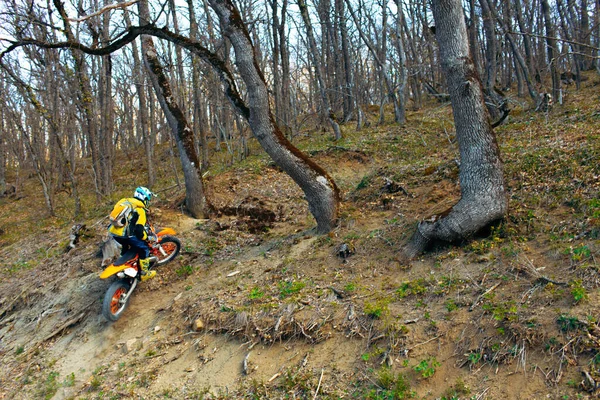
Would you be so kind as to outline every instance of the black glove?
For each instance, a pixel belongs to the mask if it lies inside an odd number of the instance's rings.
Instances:
[[[140,225],[135,225],[134,232],[134,234],[138,239],[143,240],[145,235],[145,233],[144,226]]]

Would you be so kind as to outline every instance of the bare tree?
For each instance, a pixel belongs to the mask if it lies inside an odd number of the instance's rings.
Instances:
[[[508,205],[503,174],[503,168],[494,134],[483,98],[483,90],[475,67],[469,55],[469,48],[463,8],[460,0],[433,0],[433,13],[436,25],[436,36],[440,50],[440,59],[447,81],[454,117],[456,133],[460,154],[460,169],[459,176],[461,192],[461,200],[446,212],[421,222],[412,238],[403,250],[403,256],[409,259],[419,254],[434,240],[453,242],[465,239],[494,221],[503,218],[507,210]]]
[[[389,68],[389,65],[385,58],[382,58],[384,54],[380,54],[373,43],[366,35],[361,27],[361,24],[356,15],[349,1],[350,0],[346,0],[347,7],[354,21],[361,38],[367,46],[380,71],[382,77],[385,83],[387,90],[387,96],[393,104],[394,108],[395,122],[405,124],[405,108],[400,103],[396,94],[394,85],[391,79]]]
[[[307,39],[309,46],[309,53],[317,80],[318,87],[323,105],[323,111],[333,130],[335,140],[338,140],[342,138],[341,130],[334,114],[331,108],[330,101],[326,91],[324,76],[322,65],[319,61],[317,45],[314,35],[311,21],[308,13],[308,9],[304,0],[298,0],[298,4],[307,33]]]
[[[559,54],[554,26],[554,23],[551,18],[550,13],[550,7],[547,0],[540,0],[544,19],[544,23],[546,31],[547,52],[548,62],[552,83],[552,95],[555,100],[562,103],[562,100],[560,84],[560,74],[557,66]]]
[[[202,180],[201,165],[197,155],[194,135],[185,115],[174,98],[171,88],[158,57],[152,38],[142,36],[142,50],[146,67],[159,102],[173,133],[173,136],[178,147],[186,185],[186,207],[195,218],[204,218],[212,214],[212,207],[205,197],[204,185]],[[139,0],[138,5],[140,24],[147,24],[150,20],[147,0]]]

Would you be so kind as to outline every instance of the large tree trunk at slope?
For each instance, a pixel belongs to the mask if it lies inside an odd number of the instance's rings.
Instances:
[[[461,163],[459,177],[461,189],[461,200],[445,214],[435,216],[420,223],[413,237],[403,250],[403,254],[408,260],[421,253],[431,241],[438,240],[453,242],[465,239],[494,221],[500,219],[505,215],[508,206],[505,190],[502,164],[487,110],[484,104],[482,87],[475,68],[469,56],[468,41],[461,0],[433,0],[433,12],[436,24],[436,36],[440,50],[440,57],[447,82],[452,105]]]
[[[184,175],[186,190],[185,206],[194,218],[204,218],[210,215],[212,207],[206,199],[201,170],[202,166],[198,159],[193,132],[183,112],[175,100],[168,80],[164,73],[163,68],[159,60],[152,38],[142,36],[142,50],[145,64],[157,98],[166,117],[177,145]],[[147,22],[149,13],[146,0],[142,0],[138,4],[141,24]]]
[[[210,4],[219,16],[224,34],[231,40],[235,53],[235,61],[240,74],[246,85],[248,96],[248,113],[246,117],[255,136],[261,145],[279,167],[285,172],[299,185],[306,195],[310,210],[317,222],[317,232],[324,233],[330,231],[335,225],[337,217],[339,204],[339,191],[334,181],[326,172],[297,149],[285,138],[275,121],[270,109],[268,91],[264,77],[259,69],[250,38],[238,11],[230,0],[210,0]]]

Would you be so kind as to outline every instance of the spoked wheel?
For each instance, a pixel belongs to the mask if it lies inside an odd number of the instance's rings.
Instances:
[[[102,313],[106,319],[113,322],[119,319],[127,304],[127,300],[126,296],[131,286],[128,282],[120,280],[111,284],[104,297],[102,309]]]
[[[152,256],[156,257],[157,259],[156,265],[163,265],[171,261],[179,254],[181,247],[181,242],[177,238],[170,236],[164,236],[160,242],[157,247],[152,249]]]

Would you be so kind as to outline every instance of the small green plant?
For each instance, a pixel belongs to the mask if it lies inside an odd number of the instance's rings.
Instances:
[[[59,375],[59,372],[52,371],[48,375],[38,393],[39,398],[43,398],[47,400],[51,399],[55,395],[58,390],[59,386],[57,379]]]
[[[249,299],[252,300],[260,299],[260,298],[264,297],[264,292],[257,287],[253,287],[255,288],[252,288],[249,295]]]
[[[345,291],[350,292],[356,290],[356,285],[353,283],[348,283],[344,288]]]
[[[420,363],[413,367],[414,370],[420,373],[423,378],[428,378],[434,375],[437,367],[442,365],[437,361],[435,357],[430,357],[430,358],[422,360]]]
[[[588,246],[583,244],[574,248],[570,248],[570,252],[572,261],[576,261],[575,262],[590,258],[591,256],[591,252]]]
[[[484,310],[491,313],[494,320],[498,321],[502,321],[506,320],[512,322],[518,320],[517,307],[514,301],[510,301],[504,302],[498,304],[490,301],[482,306]]]
[[[20,345],[22,346],[18,346],[15,351],[15,355],[19,355],[23,353],[24,351],[24,346]]]
[[[564,315],[560,315],[557,319],[557,323],[561,331],[566,332],[574,331],[580,328],[581,323],[580,323],[578,318],[572,316],[566,315],[562,314]]]
[[[307,285],[301,281],[283,281],[278,284],[279,294],[280,298],[283,299],[297,293]]]
[[[213,237],[207,239],[204,243],[204,255],[209,256],[213,256],[215,252],[216,252],[222,248],[222,245],[218,242],[219,241],[215,238],[211,238]]]
[[[571,293],[573,296],[574,301],[577,303],[588,298],[586,290],[583,286],[581,280],[574,280],[576,281],[572,281],[570,285],[571,289]]]
[[[401,285],[396,291],[396,293],[400,298],[404,298],[410,295],[418,295],[422,294],[426,292],[426,283],[424,279],[416,279],[418,280],[403,282]]]
[[[388,306],[388,302],[384,300],[378,300],[376,303],[365,302],[364,309],[365,314],[373,318],[378,319],[385,315],[389,312]]]
[[[405,399],[412,398],[416,395],[411,389],[410,384],[404,375],[400,373],[396,374],[388,368],[382,368],[378,373],[378,385],[381,389],[377,391],[372,390],[367,397],[369,399]]]
[[[469,388],[461,378],[458,378],[455,384],[445,392],[445,395],[440,399],[445,400],[457,400],[466,398],[471,392]]]
[[[156,355],[156,351],[154,349],[150,349],[145,353],[145,357],[152,357]]]
[[[63,381],[63,387],[73,387],[75,384],[75,375],[72,371],[72,373],[68,375],[67,376]]]
[[[180,267],[175,271],[178,276],[182,277],[186,277],[194,273],[195,268],[191,265],[185,265]]]
[[[356,188],[356,190],[360,190],[365,188],[370,185],[371,177],[367,176],[364,176],[358,184]]]
[[[480,352],[472,352],[468,354],[468,359],[471,365],[476,365],[482,358],[482,353]]]
[[[445,304],[446,308],[448,312],[451,312],[457,309],[458,309],[458,307],[453,299],[448,299]]]

